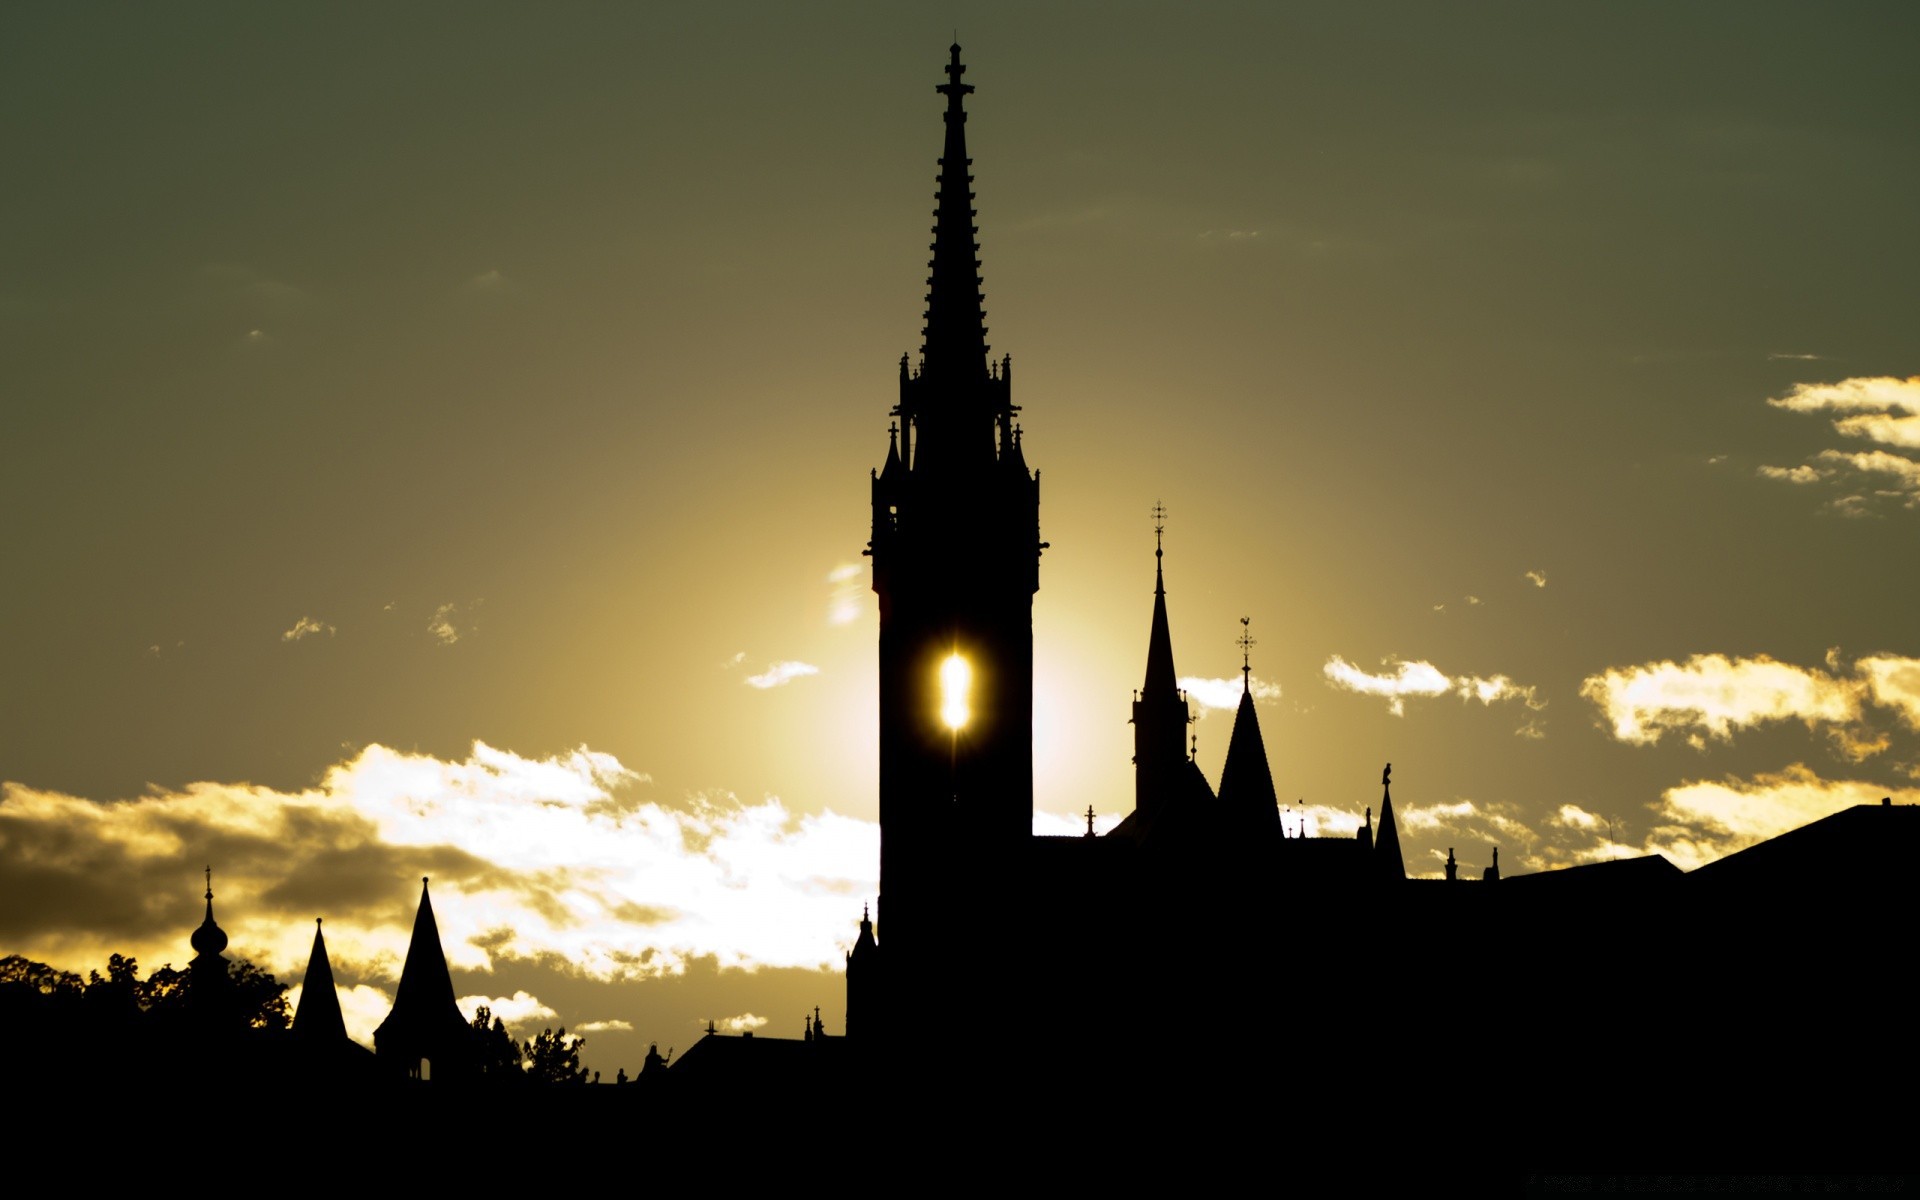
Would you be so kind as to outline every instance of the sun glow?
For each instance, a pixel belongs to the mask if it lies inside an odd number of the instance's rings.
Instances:
[[[968,663],[957,651],[942,662],[939,673],[942,699],[940,713],[942,721],[951,729],[957,731],[965,726],[971,717],[968,699],[972,673]]]

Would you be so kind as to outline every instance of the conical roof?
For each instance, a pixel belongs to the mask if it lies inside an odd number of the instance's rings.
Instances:
[[[423,877],[421,897],[404,966],[396,990],[393,1008],[374,1034],[377,1048],[402,1040],[410,1045],[432,1044],[467,1025],[457,1006],[427,887],[428,880]]]
[[[1252,821],[1257,828],[1278,831],[1280,826],[1277,797],[1250,689],[1244,691],[1238,707],[1220,780],[1218,795],[1220,802],[1233,819]]]
[[[1404,880],[1406,875],[1391,802],[1390,785],[1390,762],[1383,773],[1383,798],[1379,824],[1374,841],[1374,852],[1379,874],[1382,878]]]
[[[320,925],[320,920],[316,918],[316,932],[306,973],[302,984],[301,997],[293,1019],[292,1031],[295,1036],[315,1041],[345,1041],[347,1037],[333,974]]]

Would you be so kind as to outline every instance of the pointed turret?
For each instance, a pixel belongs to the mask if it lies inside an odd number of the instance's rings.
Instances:
[[[1391,880],[1405,880],[1406,874],[1391,803],[1390,786],[1391,763],[1387,763],[1382,776],[1383,796],[1379,827],[1374,839],[1374,852],[1377,872],[1380,878]]]
[[[1238,827],[1249,828],[1277,836],[1281,831],[1278,802],[1251,692],[1243,692],[1236,714],[1218,791],[1221,806]]]
[[[301,990],[301,996],[293,1019],[292,1032],[295,1037],[312,1042],[336,1042],[348,1040],[334,979],[321,927],[321,920],[316,918],[316,932]]]
[[[1133,703],[1132,720],[1134,727],[1136,782],[1135,812],[1150,820],[1183,790],[1188,746],[1186,732],[1190,720],[1186,700],[1178,687],[1172,649],[1163,573],[1165,507],[1156,502],[1151,511],[1156,539],[1155,587],[1144,683]]]
[[[1239,703],[1220,780],[1218,796],[1229,820],[1263,834],[1284,836],[1277,798],[1251,691],[1250,678],[1250,648],[1255,644],[1249,632],[1250,619],[1242,617],[1243,632],[1238,642],[1243,651],[1243,694]],[[1301,832],[1304,837],[1304,815]]]
[[[884,1013],[880,969],[880,955],[868,909],[864,905],[857,940],[846,956],[847,998],[846,1036],[870,1038],[879,1036]]]
[[[382,1059],[393,1059],[412,1077],[464,1078],[474,1072],[475,1054],[469,1025],[456,1006],[454,991],[431,904],[427,879],[423,877],[421,898],[392,1011],[374,1033],[376,1051]],[[430,1070],[422,1071],[423,1059],[432,1065]]]

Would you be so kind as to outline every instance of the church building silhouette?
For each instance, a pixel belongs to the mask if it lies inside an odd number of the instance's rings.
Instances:
[[[1855,806],[1686,874],[1658,855],[1501,878],[1497,857],[1479,878],[1408,878],[1386,765],[1378,805],[1355,836],[1313,838],[1285,828],[1250,683],[1250,662],[1217,787],[1195,764],[1175,666],[1160,508],[1142,684],[1132,699],[1135,783],[1131,812],[1103,837],[1033,834],[1033,607],[1042,556],[1039,473],[1027,465],[1009,355],[989,356],[960,47],[950,48],[923,346],[901,360],[884,461],[870,477],[872,586],[878,600],[880,890],[847,956],[842,1030],[816,1008],[799,1040],[709,1031],[674,1061],[652,1052],[632,1088],[585,1089],[689,1117],[748,1096],[776,1110],[846,1100],[877,1125],[924,1140],[954,1129],[1011,1131],[1018,1121],[1115,1135],[1102,1153],[1160,1155],[1194,1144],[1242,1159],[1283,1153],[1364,1159],[1356,1124],[1394,1153],[1445,1146],[1471,1152],[1492,1136],[1570,1164],[1583,1148],[1651,1155],[1696,1144],[1703,1109],[1734,1131],[1719,1145],[1778,1154],[1781,1112],[1802,1146],[1856,1154],[1896,1143],[1908,1114],[1875,1098],[1914,1079],[1915,1039],[1888,1002],[1909,993],[1911,866],[1920,845],[1920,807]],[[292,1032],[301,1062],[359,1088],[375,1077],[436,1087],[480,1078],[479,1045],[459,1012],[425,883],[393,1009],[375,1035],[378,1070],[347,1039],[319,928]],[[209,880],[206,921],[192,939],[209,997],[226,973]]]

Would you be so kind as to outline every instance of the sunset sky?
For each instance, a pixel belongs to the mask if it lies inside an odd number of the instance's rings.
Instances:
[[[1168,606],[1205,772],[1216,782],[1238,688],[1243,616],[1276,787],[1316,833],[1352,830],[1389,759],[1410,870],[1436,874],[1450,846],[1473,877],[1497,844],[1507,873],[1657,851],[1687,868],[1855,802],[1920,801],[1920,301],[1919,10],[1910,5],[1202,5],[34,6],[0,14],[0,782],[0,948],[84,971],[117,950],[183,966],[208,862],[232,949],[297,984],[321,916],[353,1031],[365,1040],[386,1010],[424,874],[465,1004],[492,1003],[523,1037],[565,1023],[606,1078],[717,1023],[795,1037],[812,1006],[844,1027],[840,959],[877,884],[876,615],[862,548],[901,355],[918,349],[946,46],[959,26],[993,354],[1011,353],[1046,541],[1035,605],[1037,830],[1115,823],[1131,806],[1129,702],[1142,677],[1153,582],[1151,505],[1165,503]]]

